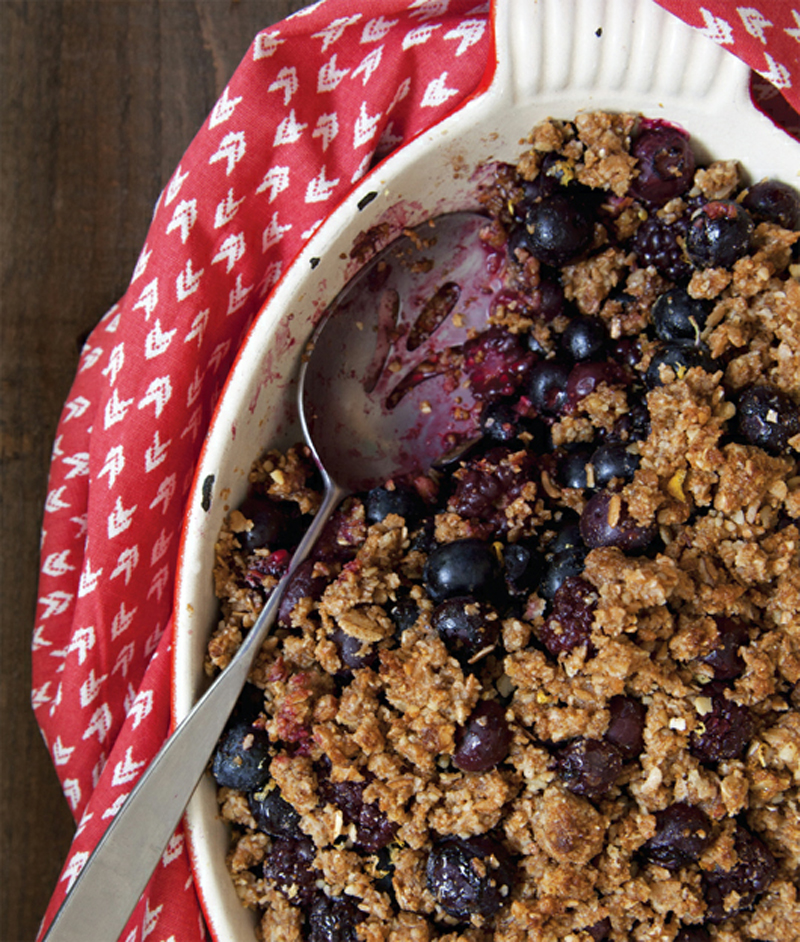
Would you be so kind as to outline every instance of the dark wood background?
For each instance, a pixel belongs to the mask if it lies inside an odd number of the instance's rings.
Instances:
[[[74,824],[30,708],[30,642],[36,602],[39,533],[51,447],[58,418],[74,376],[81,340],[126,288],[149,225],[152,208],[161,190],[257,32],[307,4],[308,0],[0,0],[0,533],[0,816],[0,942],[28,942],[33,939],[69,848]]]

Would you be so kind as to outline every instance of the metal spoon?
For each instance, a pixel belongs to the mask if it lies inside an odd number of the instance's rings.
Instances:
[[[402,474],[425,470],[453,444],[476,430],[470,390],[455,387],[452,351],[466,340],[468,327],[483,327],[500,283],[501,258],[477,238],[486,218],[474,213],[456,213],[423,224],[379,253],[348,283],[329,308],[315,332],[300,371],[298,401],[303,434],[322,475],[325,490],[321,506],[293,556],[288,572],[269,598],[236,655],[169,738],[128,797],[85,864],[44,938],[49,942],[116,942],[147,884],[203,772],[247,678],[251,665],[277,616],[281,596],[296,567],[306,558],[336,507],[347,496]]]

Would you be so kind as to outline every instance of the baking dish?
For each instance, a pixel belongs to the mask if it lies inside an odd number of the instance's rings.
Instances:
[[[754,179],[773,175],[798,185],[800,147],[753,107],[748,94],[749,69],[738,59],[649,0],[500,0],[492,6],[493,60],[480,91],[458,111],[390,157],[360,181],[354,191],[320,227],[277,286],[253,324],[221,396],[199,462],[184,525],[176,593],[172,715],[177,723],[204,689],[203,656],[218,611],[211,578],[215,540],[226,514],[244,498],[250,464],[266,448],[293,443],[300,436],[294,408],[294,383],[303,346],[320,314],[360,264],[349,259],[357,235],[380,224],[386,242],[403,228],[435,215],[476,205],[476,167],[492,160],[514,160],[530,127],[548,116],[567,118],[588,110],[633,111],[679,124],[690,133],[700,159],[736,157]],[[197,887],[212,935],[219,940],[251,940],[254,920],[238,901],[225,866],[229,831],[218,819],[214,783],[209,777],[200,784],[187,810],[187,831]]]

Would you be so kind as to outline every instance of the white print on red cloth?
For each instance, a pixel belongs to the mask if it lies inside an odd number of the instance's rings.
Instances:
[[[483,70],[466,62],[481,37],[475,5],[462,0],[388,1],[380,15],[352,14],[344,0],[326,0],[291,17],[291,29],[304,28],[303,43],[314,55],[296,57],[291,35],[275,27],[256,36],[248,57],[226,85],[205,124],[162,191],[125,296],[106,313],[87,344],[58,430],[45,509],[39,603],[33,637],[35,672],[32,700],[71,807],[90,824],[68,859],[53,906],[77,876],[87,851],[160,744],[153,717],[162,716],[168,684],[153,688],[147,682],[171,609],[180,526],[192,471],[216,400],[248,324],[291,260],[318,228],[327,212],[391,145],[414,135],[453,107],[460,84],[472,89]],[[185,937],[168,923],[162,895],[148,896],[124,935],[138,942],[159,927],[158,940]],[[179,891],[196,910],[182,837],[164,853],[163,863],[181,861]],[[415,42],[404,50],[403,39],[413,33]]]

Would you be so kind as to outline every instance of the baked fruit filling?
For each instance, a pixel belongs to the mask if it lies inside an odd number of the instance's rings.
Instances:
[[[222,817],[233,825],[228,867],[242,902],[257,911],[259,939],[317,942],[533,942],[622,940],[798,942],[800,921],[800,531],[800,194],[779,180],[747,181],[733,159],[700,165],[684,130],[634,115],[596,112],[536,126],[518,163],[484,167],[481,200],[487,219],[481,238],[505,258],[505,285],[485,329],[472,332],[446,362],[456,381],[473,387],[480,435],[427,473],[391,481],[344,502],[286,590],[276,629],[265,644],[212,761]],[[305,447],[265,454],[252,468],[250,494],[219,535],[215,579],[222,617],[208,647],[208,673],[224,668],[283,573],[320,496],[320,481]]]

